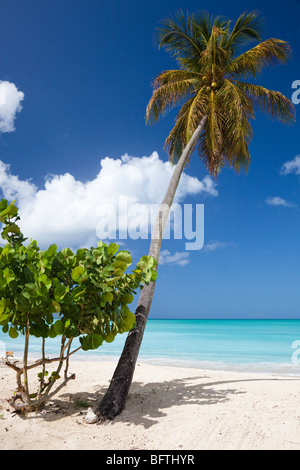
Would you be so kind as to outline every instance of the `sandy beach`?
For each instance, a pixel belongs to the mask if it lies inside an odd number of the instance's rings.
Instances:
[[[295,450],[300,449],[300,378],[274,375],[155,366],[138,362],[126,409],[114,421],[98,425],[88,424],[84,420],[88,407],[94,408],[105,392],[115,366],[115,362],[86,362],[74,361],[70,367],[70,372],[76,372],[76,380],[70,382],[41,412],[22,417],[13,413],[6,400],[15,390],[15,372],[0,364],[0,449],[27,450],[74,450],[104,449],[109,450],[201,450],[262,449]]]

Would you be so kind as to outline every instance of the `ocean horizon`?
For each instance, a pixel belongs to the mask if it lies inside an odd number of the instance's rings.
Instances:
[[[254,372],[262,372],[289,375],[300,375],[300,320],[288,319],[183,319],[149,319],[146,328],[139,356],[138,361],[153,364],[169,366]],[[79,351],[72,356],[72,360],[108,360],[117,359],[121,354],[127,334],[117,336],[113,343],[105,343],[96,350],[88,351]],[[24,339],[21,335],[14,340],[0,331],[0,357],[7,350],[13,350],[15,358],[22,358]],[[49,357],[57,355],[60,341],[58,337],[46,341],[46,352]],[[41,340],[37,338],[30,338],[29,355],[33,360],[39,357]],[[75,347],[79,346],[79,342],[76,338],[73,343]]]

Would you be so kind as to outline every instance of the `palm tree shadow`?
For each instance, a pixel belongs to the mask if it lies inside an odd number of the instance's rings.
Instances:
[[[130,424],[142,425],[146,428],[150,427],[158,422],[158,418],[166,416],[165,410],[174,406],[189,405],[213,405],[228,402],[232,397],[237,395],[246,394],[247,390],[241,390],[239,385],[243,382],[272,381],[287,381],[300,380],[297,378],[274,378],[276,377],[265,378],[241,379],[199,383],[199,379],[205,379],[210,378],[207,376],[189,377],[161,382],[154,382],[146,384],[135,382],[132,385],[131,392],[128,398],[125,410],[117,419]]]
[[[126,404],[125,410],[110,423],[121,422],[132,424],[141,425],[146,429],[157,423],[158,419],[166,415],[165,410],[171,407],[189,404],[208,405],[228,401],[233,394],[243,393],[234,388],[214,389],[214,384],[199,384],[199,380],[208,378],[204,376],[199,376],[195,377],[189,377],[161,382],[151,382],[147,383],[133,382],[131,388]],[[43,416],[44,420],[54,421],[69,415],[79,414],[84,415],[88,407],[96,408],[106,391],[106,387],[99,390],[93,393],[88,392],[64,393],[53,399],[47,406],[47,411]]]
[[[199,384],[199,379],[208,378],[203,376],[189,377],[161,382],[153,382],[146,384],[135,382],[132,385],[125,409],[118,419],[129,424],[143,425],[146,429],[157,423],[159,418],[166,416],[165,410],[174,406],[191,405],[211,405],[228,401],[232,395],[247,393],[234,388],[225,387],[216,389],[214,385],[220,385],[223,383],[207,383]],[[228,383],[223,381],[224,385]]]
[[[122,422],[130,425],[134,424],[148,428],[158,423],[159,419],[167,415],[166,410],[174,406],[191,405],[213,405],[227,402],[234,396],[248,393],[244,390],[240,390],[240,385],[233,386],[242,382],[260,381],[299,380],[291,378],[263,378],[228,380],[211,382],[203,381],[209,376],[194,376],[160,382],[150,382],[146,384],[139,382],[133,382],[131,388],[124,411],[111,422],[105,424],[113,425],[118,422]],[[52,400],[49,410],[53,412],[44,414],[44,419],[53,421],[62,418],[67,415],[81,414],[83,418],[86,413],[87,406],[94,408],[98,405],[106,391],[106,386],[95,392],[82,392],[61,394],[57,399]],[[84,404],[85,408],[80,408],[80,404]]]

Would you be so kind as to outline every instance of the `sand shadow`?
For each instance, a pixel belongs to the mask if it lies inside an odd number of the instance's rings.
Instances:
[[[215,388],[214,386],[219,384],[207,383],[199,384],[199,379],[204,379],[208,377],[198,376],[196,377],[188,377],[161,382],[152,382],[144,384],[135,381],[132,385],[125,409],[118,419],[129,424],[142,425],[147,428],[157,423],[158,419],[166,415],[165,410],[174,406],[191,405],[213,405],[219,403],[223,403],[229,400],[231,396],[244,393],[233,387]]]
[[[127,401],[125,410],[112,422],[107,424],[113,424],[120,421],[129,424],[141,425],[146,429],[156,424],[160,418],[166,415],[165,410],[171,407],[189,404],[204,405],[211,405],[228,401],[232,395],[244,393],[235,388],[227,387],[217,389],[213,387],[220,384],[207,383],[199,384],[199,380],[207,378],[203,376],[197,376],[171,380],[160,382],[150,382],[146,384],[134,381],[131,388]],[[88,407],[95,408],[100,402],[106,390],[106,387],[94,393],[85,392],[71,393],[64,393],[55,398],[46,406],[44,411],[40,417],[48,421],[60,419],[68,415],[80,415],[84,417]]]
[[[129,425],[139,425],[148,428],[158,423],[159,419],[167,414],[165,410],[174,406],[191,405],[211,405],[228,402],[233,396],[248,393],[245,391],[241,391],[239,386],[233,386],[243,382],[300,380],[291,378],[258,378],[229,380],[211,382],[207,382],[209,375],[204,376],[189,377],[159,382],[150,382],[146,384],[135,381],[132,384],[125,409],[114,421],[105,423],[104,425],[113,425],[118,422],[122,422]],[[93,393],[89,392],[65,393],[61,394],[46,405],[45,409],[41,415],[35,417],[49,421],[53,421],[61,419],[66,416],[77,416],[83,419],[89,406],[94,410],[100,402],[107,388],[108,387],[104,387]],[[198,382],[203,378],[203,383]]]
[[[228,380],[209,382],[206,381],[211,377],[207,376],[189,377],[161,382],[151,382],[147,384],[143,384],[138,382],[133,382],[129,396],[127,401],[125,410],[115,419],[130,424],[142,425],[147,428],[157,423],[159,418],[166,415],[165,410],[173,406],[190,405],[213,405],[227,402],[234,396],[248,393],[240,388],[240,384],[244,382],[289,381],[300,380],[299,378],[278,378],[274,377],[266,378],[256,378]],[[204,383],[199,383],[199,379],[206,379]]]

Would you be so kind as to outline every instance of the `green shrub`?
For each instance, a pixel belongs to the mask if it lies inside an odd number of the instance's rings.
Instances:
[[[2,222],[2,238],[8,241],[0,250],[0,324],[2,331],[15,339],[21,334],[25,337],[23,363],[20,365],[7,357],[5,363],[17,372],[17,390],[10,402],[15,409],[25,411],[39,408],[70,380],[75,378],[74,374],[68,376],[69,357],[80,349],[85,351],[99,348],[103,342],[112,342],[117,334],[127,332],[133,328],[135,321],[135,316],[127,306],[133,301],[136,289],[156,278],[155,260],[148,256],[142,257],[134,271],[126,272],[133,261],[129,251],[119,250],[119,246],[114,243],[107,245],[99,240],[96,248],[78,249],[75,254],[69,247],[58,251],[55,243],[43,252],[38,248],[36,240],[32,240],[25,246],[25,239],[17,223],[19,219],[17,206],[2,199],[0,203],[0,222]],[[31,336],[41,338],[41,359],[29,365],[28,356],[29,340]],[[48,359],[45,355],[45,341],[58,336],[62,338],[57,357]],[[37,393],[30,393],[29,388],[28,370],[36,367],[42,368],[38,375],[39,385]],[[57,369],[49,375],[46,364],[57,362]],[[80,347],[72,350],[73,338],[79,338]],[[64,364],[63,378],[60,371]],[[55,384],[56,390],[49,393]],[[60,377],[64,381],[58,385]]]

